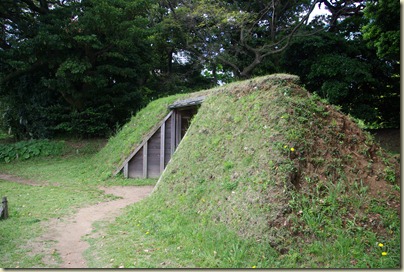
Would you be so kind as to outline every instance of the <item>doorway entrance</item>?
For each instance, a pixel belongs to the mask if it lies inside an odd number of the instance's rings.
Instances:
[[[141,144],[136,148],[115,173],[116,174],[122,171],[126,178],[158,178],[164,170],[181,141],[185,135],[191,123],[192,119],[197,113],[199,108],[205,97],[198,97],[190,99],[178,101],[169,107],[171,110],[167,116],[152,130]]]

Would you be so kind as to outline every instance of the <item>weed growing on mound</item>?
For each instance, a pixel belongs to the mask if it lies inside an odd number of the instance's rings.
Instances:
[[[295,86],[281,88],[285,96],[279,96],[275,103],[285,103],[285,111],[277,124],[278,130],[283,132],[285,142],[278,142],[276,146],[287,158],[280,164],[271,165],[277,170],[288,174],[286,180],[286,185],[292,189],[288,191],[291,197],[289,203],[292,213],[285,220],[283,226],[289,229],[302,246],[297,252],[293,247],[284,257],[289,259],[298,253],[307,252],[311,254],[300,254],[296,262],[297,266],[309,267],[397,267],[400,263],[399,255],[400,247],[399,220],[400,196],[396,188],[399,175],[398,164],[376,145],[372,137],[362,131],[349,119],[314,95],[308,97]],[[372,250],[372,246],[376,243],[377,239],[387,239],[394,247],[395,255],[388,259]],[[333,242],[339,246],[333,248],[327,244]],[[313,255],[312,247],[319,249]],[[374,206],[379,208],[378,212],[373,211]],[[324,254],[324,248],[330,249]],[[371,205],[378,202],[377,206]]]
[[[264,267],[273,266],[274,257],[277,253],[269,247],[262,244],[258,244],[253,240],[243,240],[235,233],[222,224],[208,224],[209,218],[205,218],[202,224],[197,214],[189,213],[178,214],[179,205],[165,207],[165,202],[152,196],[147,200],[143,201],[127,209],[124,216],[119,217],[116,222],[108,226],[108,231],[104,238],[98,240],[90,240],[92,248],[90,255],[94,254],[98,257],[93,259],[92,267],[131,268],[190,268],[211,267],[222,268],[245,267]],[[151,207],[155,211],[152,215],[149,211]],[[100,248],[101,243],[109,246]],[[122,226],[131,226],[123,230]]]

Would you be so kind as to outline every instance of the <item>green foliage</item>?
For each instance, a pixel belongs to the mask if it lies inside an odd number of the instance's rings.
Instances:
[[[330,103],[337,104],[347,97],[352,96],[350,93],[352,86],[359,86],[373,83],[373,79],[370,72],[371,68],[368,64],[360,60],[341,55],[339,54],[332,53],[323,55],[321,59],[315,63],[311,65],[311,70],[307,77],[309,84],[313,85],[313,82],[324,82],[317,91],[321,97],[326,98]]]
[[[391,183],[394,184],[396,181],[396,175],[394,169],[390,168],[392,167],[387,166],[384,170],[385,174],[385,180],[386,180]]]
[[[259,67],[260,63],[270,55],[280,52],[287,47],[290,38],[302,24],[304,16],[308,14],[315,1],[293,1],[264,3],[260,1],[237,1],[229,5],[228,1],[215,1],[206,0],[197,2],[179,1],[172,3],[168,3],[164,10],[166,14],[163,19],[163,25],[168,28],[167,36],[171,48],[176,47],[197,57],[203,59],[204,68],[212,71],[212,77],[217,81],[221,74],[220,67],[225,68],[224,74],[231,73],[237,78],[247,78],[253,76],[253,70]]]
[[[56,156],[60,155],[64,152],[65,148],[65,143],[61,141],[59,142],[44,140],[33,140],[29,141],[22,141],[12,144],[0,144],[0,161],[8,163],[14,160],[27,160],[35,157],[44,156]]]
[[[151,34],[151,29],[147,27],[147,10],[150,5],[149,1],[129,1],[125,0],[115,1],[107,0],[103,1],[70,1],[64,5],[55,5],[38,13],[34,18],[27,15],[32,7],[16,6],[21,20],[12,21],[20,31],[14,36],[18,41],[9,38],[5,39],[6,47],[0,51],[2,62],[0,93],[6,103],[4,123],[6,127],[11,127],[16,138],[38,138],[51,137],[58,133],[73,133],[80,136],[93,136],[106,135],[114,128],[126,122],[131,112],[136,111],[148,101],[153,93],[145,85],[153,62],[151,54],[144,54],[151,48],[148,38]],[[33,29],[22,28],[28,19]],[[50,6],[49,1],[42,1],[41,5]]]
[[[369,1],[364,12],[365,17],[368,19],[368,23],[363,28],[364,37],[368,44],[376,48],[378,56],[383,59],[392,60],[398,62],[400,59],[400,25],[397,23],[400,22],[400,2],[389,0],[381,0],[377,1]]]
[[[231,5],[226,1],[175,1],[167,2],[144,0],[99,0],[54,2],[49,0],[37,1],[16,1],[4,0],[0,4],[0,23],[5,30],[0,35],[0,88],[2,127],[11,130],[17,139],[38,138],[49,138],[65,134],[74,134],[86,137],[107,136],[127,122],[131,115],[152,100],[169,95],[194,91],[243,78],[277,72],[297,73],[309,89],[341,107],[344,112],[364,120],[368,126],[398,127],[400,87],[399,66],[399,3],[391,1],[361,1],[338,3],[323,1],[326,6],[333,6],[333,15],[320,18],[305,26],[303,16],[308,14],[316,1],[274,1],[266,3],[259,1],[233,1]],[[313,30],[324,30],[313,35]],[[277,54],[287,50],[283,56]]]
[[[34,82],[40,75],[36,72],[31,73],[33,74],[22,77],[21,80],[13,82],[13,86],[7,86],[14,90],[8,94],[4,94],[2,88],[0,88],[3,106],[1,109],[2,118],[0,120],[0,126],[6,130],[10,130],[14,137],[18,139],[31,138],[47,138],[53,135],[51,128],[55,123],[53,110],[56,106],[52,103],[56,101],[54,94],[41,87],[35,85]],[[26,103],[28,99],[30,102]]]
[[[297,38],[285,52],[282,57],[282,65],[287,72],[299,75],[302,81],[309,91],[318,93],[322,98],[326,98],[332,104],[341,106],[343,112],[363,120],[368,125],[374,125],[388,127],[398,127],[399,119],[397,114],[399,107],[398,81],[391,77],[392,73],[391,65],[378,59],[374,51],[368,48],[359,34],[353,39],[348,39],[341,34],[329,33],[322,33],[315,36]]]
[[[90,137],[107,135],[110,130],[108,126],[105,121],[111,118],[110,108],[106,106],[101,107],[96,109],[89,107],[82,111],[74,111],[69,114],[63,115],[59,120],[60,123],[52,129],[55,131],[66,132],[72,135],[80,135]]]

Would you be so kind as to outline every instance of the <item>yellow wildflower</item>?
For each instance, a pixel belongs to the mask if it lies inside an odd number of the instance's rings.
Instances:
[[[252,265],[252,268],[256,268],[255,264],[253,267]]]
[[[290,150],[293,152],[296,150],[292,147]]]
[[[382,256],[386,256],[387,254],[387,252],[382,252]]]
[[[287,147],[287,145],[284,145],[285,150]]]
[[[379,243],[378,245],[379,247],[383,247],[385,245],[383,243]]]

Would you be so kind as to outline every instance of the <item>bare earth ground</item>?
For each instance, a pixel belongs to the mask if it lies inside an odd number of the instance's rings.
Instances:
[[[115,186],[102,188],[107,194],[112,194],[123,198],[121,199],[101,203],[80,209],[76,214],[71,217],[63,219],[53,219],[46,223],[48,230],[44,236],[40,237],[39,242],[52,241],[57,241],[54,245],[47,249],[48,254],[44,254],[49,257],[53,252],[59,253],[62,259],[61,268],[87,268],[86,262],[83,257],[83,252],[89,247],[88,243],[82,240],[83,236],[90,234],[93,230],[92,225],[94,222],[102,220],[111,220],[117,216],[122,208],[139,201],[151,193],[153,186]]]
[[[94,230],[92,226],[94,222],[112,220],[119,215],[121,209],[129,205],[141,200],[150,194],[155,186],[112,186],[99,188],[107,193],[120,197],[120,199],[99,203],[79,209],[76,214],[65,218],[56,218],[45,222],[43,226],[46,230],[44,235],[27,245],[32,249],[32,254],[44,254],[44,263],[49,267],[72,268],[87,268],[86,262],[83,256],[83,252],[90,246],[87,242],[83,240],[84,236],[88,235]],[[0,179],[36,186],[41,185],[40,183],[10,175],[0,174]],[[59,253],[62,262],[59,266],[57,261],[55,253]]]
[[[43,183],[39,183],[35,181],[26,179],[12,175],[6,174],[1,174],[0,172],[0,179],[3,180],[19,183],[20,183],[28,185],[37,186],[43,185]]]

